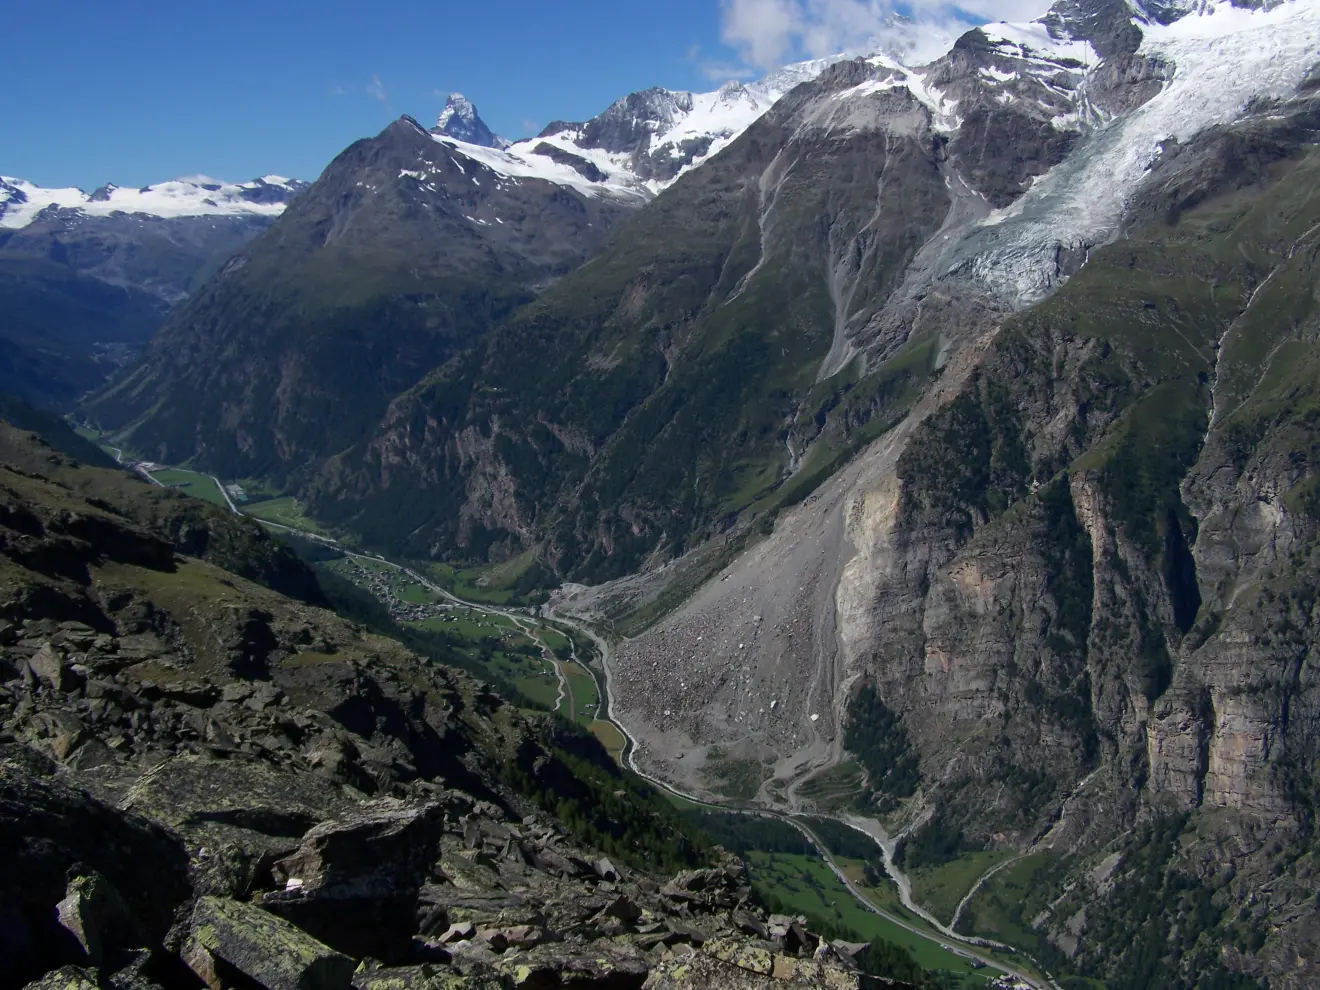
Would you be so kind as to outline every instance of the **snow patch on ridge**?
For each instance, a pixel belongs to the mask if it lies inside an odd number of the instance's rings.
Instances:
[[[1065,61],[1078,62],[1083,68],[1091,68],[1099,63],[1100,57],[1088,41],[1053,36],[1047,27],[1039,21],[1027,23],[1013,23],[1001,22],[983,25],[979,30],[993,46],[1006,55],[1031,61],[1055,63]]]
[[[643,191],[627,183],[621,175],[608,176],[605,182],[592,182],[570,167],[529,151],[525,146],[529,142],[521,142],[506,149],[492,148],[469,144],[444,135],[432,134],[433,139],[453,149],[471,161],[480,164],[498,175],[516,180],[526,178],[543,180],[572,188],[586,195],[595,197],[608,196],[645,199],[650,198]],[[574,150],[581,157],[588,157]]]
[[[686,173],[721,152],[794,86],[817,77],[828,66],[846,58],[842,55],[789,65],[754,83],[728,82],[715,91],[704,93],[658,91],[671,98],[664,119],[645,122],[651,132],[639,154],[646,157],[665,156],[677,161],[690,158],[670,178],[650,178],[637,174],[631,153],[584,146],[586,123],[491,149],[456,139],[454,133],[434,136],[503,175],[546,179],[594,196],[654,197]],[[605,180],[592,183],[571,166],[555,162],[535,149],[543,145],[586,161],[603,175]]]

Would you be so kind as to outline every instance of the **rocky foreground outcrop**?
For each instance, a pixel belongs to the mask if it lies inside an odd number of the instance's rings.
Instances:
[[[351,732],[342,715],[294,702],[322,672],[270,681],[141,681],[130,665],[114,673],[116,639],[74,622],[29,621],[6,632],[7,681],[0,688],[0,846],[10,860],[0,878],[0,933],[13,986],[133,988],[195,986],[314,990],[432,987],[862,987],[846,948],[821,940],[792,918],[767,917],[752,904],[746,874],[737,859],[663,879],[622,866],[578,846],[556,821],[493,781],[477,795],[423,775],[387,754],[404,734]],[[359,691],[391,691],[385,672],[368,663],[357,669]]]
[[[201,987],[282,990],[408,990],[412,988],[852,988],[885,984],[858,972],[854,946],[818,938],[797,919],[767,915],[754,904],[744,867],[685,832],[672,810],[613,765],[594,741],[552,718],[520,712],[462,673],[416,656],[321,609],[178,553],[158,522],[170,512],[140,515],[131,478],[80,467],[28,435],[0,428],[0,987],[166,990]]]

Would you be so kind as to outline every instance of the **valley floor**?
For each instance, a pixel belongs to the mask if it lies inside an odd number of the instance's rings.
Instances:
[[[789,824],[811,840],[809,854],[750,851],[747,857],[756,886],[772,902],[907,949],[923,967],[948,973],[958,986],[980,986],[992,974],[1007,974],[1029,987],[1045,990],[1053,983],[1024,957],[979,937],[956,933],[935,919],[954,916],[962,899],[990,868],[1003,863],[981,853],[908,878],[891,863],[892,842],[883,855],[891,877],[875,885],[865,883],[863,860],[833,856],[802,819],[787,811],[773,811],[748,799],[769,797],[776,805],[799,800],[795,792],[839,775],[816,773],[842,758],[836,727],[841,713],[828,711],[828,720],[814,719],[794,735],[802,743],[776,767],[708,750],[684,766],[698,782],[693,794],[656,777],[650,771],[658,765],[679,766],[691,740],[661,728],[646,729],[640,739],[631,719],[627,727],[615,719],[613,697],[599,686],[619,683],[620,663],[609,644],[577,616],[561,615],[554,607],[534,608],[509,604],[513,596],[477,586],[470,574],[445,567],[443,576],[504,602],[467,601],[422,571],[362,552],[327,535],[327,531],[305,516],[296,500],[276,495],[248,504],[243,485],[226,484],[202,473],[118,458],[151,481],[252,516],[277,531],[290,532],[334,552],[338,559],[319,565],[363,589],[387,609],[393,621],[436,637],[495,681],[511,686],[531,704],[558,712],[590,730],[614,758],[663,789],[679,805],[770,817]],[[814,561],[819,568],[831,561],[835,572],[843,565],[842,479],[827,506],[806,507],[804,517],[820,529],[811,539],[791,541],[789,550],[812,560],[774,564],[786,550],[774,543],[747,557],[758,563],[760,573],[796,574]],[[745,607],[777,598],[801,609],[805,635],[815,638],[834,632],[817,629],[805,633],[810,615],[821,613],[811,596],[834,587],[838,574],[821,572],[811,588],[731,588],[726,580],[708,585],[720,604],[739,597]],[[976,932],[1011,934],[994,906],[1009,888],[997,888],[969,911]],[[707,630],[713,636],[751,638],[759,624],[755,618],[722,623]],[[809,708],[817,694],[829,698],[837,673],[820,669],[800,702]],[[793,782],[788,792],[768,793],[762,784],[767,769]],[[710,793],[712,771],[726,793]],[[663,697],[646,678],[652,697]],[[802,796],[813,806],[819,793]]]

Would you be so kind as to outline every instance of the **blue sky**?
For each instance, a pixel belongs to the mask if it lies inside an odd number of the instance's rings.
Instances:
[[[431,124],[450,89],[465,92],[494,130],[515,139],[555,119],[587,118],[628,92],[653,85],[706,91],[730,75],[750,76],[785,60],[860,43],[890,9],[877,0],[567,0],[467,0],[294,3],[235,0],[220,4],[38,0],[8,5],[3,20],[5,51],[0,68],[0,172],[46,185],[138,185],[198,172],[236,181],[271,172],[311,179],[352,140],[375,133],[402,113]],[[976,0],[955,16],[977,21],[1029,0]]]

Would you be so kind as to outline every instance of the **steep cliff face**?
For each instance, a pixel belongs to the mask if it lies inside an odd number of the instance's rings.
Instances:
[[[1314,667],[1317,517],[1312,493],[1318,468],[1310,422],[1318,325],[1313,318],[1317,220],[1314,107],[1304,102],[1198,139],[1153,172],[1143,196],[1192,204],[1098,252],[1055,298],[1005,325],[966,388],[915,431],[897,466],[897,490],[887,503],[868,500],[850,520],[857,552],[838,588],[845,667],[870,682],[902,719],[922,759],[924,806],[984,842],[1073,854],[1057,865],[1059,887],[1083,886],[1034,918],[1035,927],[1081,971],[1130,987],[1146,977],[1187,985],[1218,962],[1220,939],[1235,948],[1228,968],[1282,986],[1302,986],[1316,974],[1291,956],[1316,937],[1308,879],[1314,873],[1317,701]],[[1080,867],[1090,851],[1138,856],[1117,839],[1132,830],[1184,837],[1145,870],[1205,895],[1202,942],[1194,931],[1169,946],[1150,934],[1162,962],[1143,970],[1102,909],[1074,920],[1095,885]],[[1258,943],[1234,925],[1275,925]],[[1255,892],[1260,905],[1237,916],[1239,902]],[[1119,869],[1104,888],[1140,879]]]

